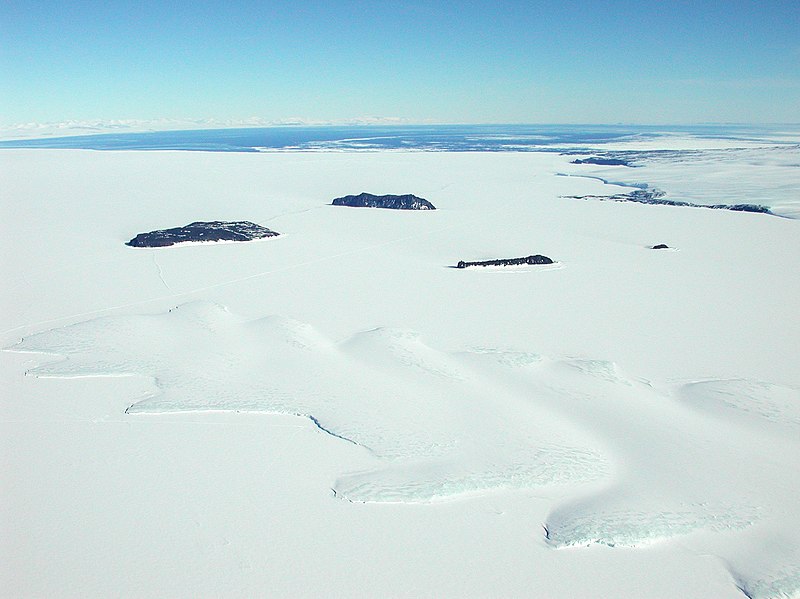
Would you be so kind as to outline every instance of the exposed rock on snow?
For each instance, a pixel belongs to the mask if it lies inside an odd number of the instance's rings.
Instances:
[[[555,262],[548,257],[543,255],[529,255],[531,256],[509,259],[501,259],[482,261],[469,262],[463,261],[459,261],[456,267],[460,269],[475,266],[507,266],[529,264],[529,265],[540,264],[552,264]]]
[[[576,159],[572,161],[572,164],[586,164],[608,166],[633,166],[628,161],[616,158],[605,158],[593,156],[583,159]]]
[[[383,195],[379,196],[363,192],[358,195],[350,195],[334,199],[332,205],[356,207],[366,207],[396,209],[407,210],[436,210],[435,206],[427,200],[411,194],[399,195]]]
[[[670,249],[668,245],[664,244],[658,244],[653,246],[650,248],[656,250],[663,249]]]
[[[278,233],[267,228],[248,221],[237,221],[233,222],[221,221],[211,221],[209,222],[194,222],[182,227],[153,231],[146,233],[141,233],[125,244],[134,247],[165,247],[180,243],[193,242],[246,241],[277,236]]]
[[[563,196],[572,199],[597,200],[603,201],[632,202],[646,204],[677,206],[698,208],[719,209],[770,214],[774,214],[767,206],[751,204],[721,204],[707,205],[675,200],[664,199],[665,192],[651,188],[645,189],[638,189],[627,194],[601,195]]]

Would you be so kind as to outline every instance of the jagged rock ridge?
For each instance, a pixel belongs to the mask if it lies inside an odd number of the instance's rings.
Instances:
[[[278,233],[267,228],[248,221],[217,221],[203,222],[197,221],[182,227],[153,231],[139,234],[125,244],[134,247],[167,247],[178,243],[220,241],[246,241],[277,236]]]
[[[364,192],[357,195],[350,195],[337,198],[332,201],[332,205],[356,207],[365,207],[395,209],[406,210],[436,210],[435,206],[427,200],[411,194],[399,195],[376,195]]]
[[[462,269],[475,266],[508,266],[528,264],[531,265],[539,265],[552,264],[555,262],[548,257],[543,255],[531,255],[526,257],[507,259],[501,259],[482,261],[469,262],[463,261],[458,261],[456,268]]]

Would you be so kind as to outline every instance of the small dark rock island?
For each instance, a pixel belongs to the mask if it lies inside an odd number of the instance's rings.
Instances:
[[[625,166],[630,167],[631,165],[628,161],[616,158],[606,158],[593,156],[583,159],[576,159],[572,161],[572,164],[586,164],[608,166]]]
[[[541,255],[531,255],[531,256],[509,259],[502,259],[472,262],[458,261],[456,268],[461,269],[476,266],[506,266],[521,265],[525,264],[530,265],[541,265],[552,264],[555,262],[548,257]]]
[[[367,193],[362,193],[358,195],[350,195],[337,198],[332,201],[332,205],[340,206],[361,207],[381,208],[405,210],[435,210],[436,208],[429,201],[411,194],[399,195],[382,195],[380,196]]]
[[[248,221],[211,221],[209,222],[194,222],[182,227],[154,231],[139,234],[125,244],[134,247],[167,247],[179,243],[191,242],[228,241],[235,241],[240,242],[277,236],[280,234],[269,229]]]
[[[668,245],[664,244],[658,244],[653,246],[650,248],[654,250],[665,249],[670,249]]]

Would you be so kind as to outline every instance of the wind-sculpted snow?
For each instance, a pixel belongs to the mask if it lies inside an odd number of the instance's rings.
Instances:
[[[593,449],[582,430],[546,408],[503,390],[476,370],[463,355],[443,352],[426,345],[419,335],[410,331],[380,328],[362,332],[337,345],[306,324],[275,316],[247,322],[212,303],[192,303],[175,308],[167,314],[102,318],[34,335],[13,348],[20,351],[40,351],[66,355],[67,359],[35,368],[28,373],[42,377],[145,375],[155,379],[159,393],[139,400],[128,408],[128,414],[217,410],[269,412],[307,416],[322,431],[365,448],[385,463],[373,472],[343,475],[335,486],[338,496],[353,501],[425,501],[466,492],[500,488],[528,488],[560,483],[593,481],[609,475],[609,464]],[[479,352],[468,356],[517,361],[523,355]]]
[[[776,564],[767,567],[767,576],[750,577],[732,568],[732,574],[737,583],[738,588],[748,597],[752,599],[793,599],[800,596],[800,555],[800,551],[795,551],[794,563]]]
[[[737,411],[745,408],[784,426],[790,426],[800,404],[796,391],[779,385],[741,380],[718,380],[678,387],[676,397],[656,389],[650,381],[629,375],[612,362],[587,359],[554,360],[543,357],[533,366],[511,367],[498,360],[480,365],[496,372],[503,384],[581,425],[597,436],[595,448],[615,466],[614,474],[602,489],[577,494],[554,507],[544,523],[547,544],[555,548],[596,545],[637,547],[680,536],[702,533],[720,533],[719,555],[736,554],[728,545],[733,537],[754,553],[762,550],[748,533],[757,523],[767,529],[776,522],[795,521],[797,509],[790,490],[798,486],[797,473],[772,457],[776,444],[785,448],[788,461],[796,460],[800,447],[797,435],[784,435],[784,429],[761,426],[762,443],[742,443],[742,429],[728,426],[723,414],[711,411],[712,423],[699,417],[695,407],[687,408],[687,388],[711,400],[722,393]],[[784,539],[772,549],[770,563],[739,575],[739,580],[764,588],[783,589],[784,594],[769,592],[751,594],[760,597],[792,596],[786,589],[795,588],[797,544]],[[787,588],[774,577],[785,579]]]
[[[586,506],[586,514],[573,508],[552,514],[547,531],[547,540],[556,547],[596,544],[612,546],[641,546],[664,539],[705,529],[717,532],[742,529],[752,525],[759,516],[759,509],[753,506],[697,503],[693,504],[677,504],[666,509],[663,505],[658,511],[647,511],[633,507],[605,508],[599,514],[596,505]]]
[[[159,392],[137,400],[126,410],[129,415],[213,410],[265,412],[306,417],[335,443],[349,442],[370,454],[375,466],[359,472],[340,472],[333,486],[336,497],[352,502],[421,503],[478,492],[533,489],[557,499],[543,525],[546,542],[553,548],[598,544],[635,547],[671,538],[708,532],[757,551],[758,543],[747,532],[760,523],[774,523],[796,510],[785,491],[797,487],[797,474],[772,457],[770,443],[781,443],[788,455],[798,455],[798,395],[795,389],[764,382],[722,379],[678,385],[674,392],[629,374],[612,362],[582,357],[552,358],[533,352],[482,347],[463,351],[441,351],[416,332],[386,327],[363,331],[337,343],[307,324],[277,316],[248,321],[215,304],[199,302],[182,305],[163,314],[104,317],[32,335],[11,348],[15,351],[59,354],[64,357],[29,370],[36,377],[151,376]],[[729,568],[740,587],[753,597],[772,597],[797,587],[796,547],[783,544],[773,551],[769,565],[745,569],[732,562]],[[741,436],[756,427],[761,443],[741,444]]]
[[[753,429],[768,427],[771,434],[782,429],[790,434],[800,438],[800,390],[770,383],[740,379],[703,381],[687,384],[682,389],[682,394],[687,404],[709,413],[721,419],[738,422]]]
[[[540,439],[532,438],[519,445],[512,440],[503,450],[502,455],[490,448],[486,439],[474,444],[469,460],[444,459],[422,463],[412,463],[387,469],[349,474],[340,477],[336,484],[337,494],[354,501],[413,503],[491,489],[524,489],[579,482],[590,482],[609,473],[600,455],[595,451],[574,446],[549,444]]]

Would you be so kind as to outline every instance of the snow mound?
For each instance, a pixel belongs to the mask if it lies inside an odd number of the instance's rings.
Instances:
[[[679,536],[718,535],[750,549],[758,544],[746,535],[778,520],[795,518],[796,502],[786,494],[797,475],[768,457],[772,443],[783,443],[788,454],[797,449],[796,437],[779,432],[797,428],[798,395],[794,388],[743,379],[702,381],[679,386],[674,393],[664,392],[609,361],[584,357],[549,357],[525,350],[484,347],[463,351],[443,351],[414,331],[384,327],[358,332],[341,342],[332,341],[309,324],[276,315],[248,321],[211,302],[192,302],[160,314],[105,317],[38,333],[11,347],[12,351],[57,354],[63,358],[37,366],[27,373],[37,377],[142,376],[154,379],[158,393],[136,399],[127,414],[221,410],[273,413],[304,417],[333,443],[349,443],[375,465],[358,472],[339,472],[332,487],[337,498],[360,503],[424,503],[496,491],[535,490],[554,502],[544,524],[547,545],[558,548],[592,545],[636,547]],[[741,589],[751,597],[781,597],[796,593],[798,575],[790,552],[762,566],[731,564],[729,570]],[[741,443],[740,428],[710,427],[700,411],[758,429],[764,443]],[[742,555],[723,546],[718,555]]]
[[[752,525],[759,517],[759,510],[753,506],[716,504],[677,504],[669,509],[660,508],[652,511],[632,509],[604,509],[595,505],[576,510],[564,509],[548,518],[547,541],[556,548],[596,544],[633,547],[646,545],[662,540],[703,530],[717,532],[740,530]]]
[[[502,489],[507,490],[538,488],[575,482],[584,483],[602,479],[610,474],[602,456],[592,450],[566,446],[532,443],[528,446],[521,445],[502,453],[490,452],[484,457],[474,456],[472,460],[445,461],[422,464],[405,464],[385,469],[344,475],[337,480],[335,487],[339,496],[353,502],[398,503],[411,503],[428,502],[463,494]]]
[[[740,590],[751,599],[795,599],[800,597],[800,567],[795,563],[770,568],[765,576],[761,577],[749,578],[740,574],[734,570],[732,574]]]
[[[420,334],[414,331],[390,328],[378,328],[356,334],[342,346],[345,352],[374,368],[393,371],[399,367],[411,371],[457,380],[467,380],[469,376],[465,369],[453,358],[426,345]]]
[[[499,365],[514,368],[528,368],[540,364],[543,359],[541,355],[534,353],[509,350],[504,350],[493,348],[482,348],[474,348],[468,352],[464,352],[464,356],[476,355],[480,357],[491,359]]]
[[[680,394],[686,403],[719,419],[731,420],[755,430],[767,427],[772,431],[777,427],[783,428],[795,435],[800,434],[800,390],[793,388],[759,381],[743,379],[731,379],[727,380],[713,380],[690,383],[683,386]]]
[[[101,318],[33,335],[12,348],[16,351],[39,351],[64,355],[65,359],[30,370],[34,376],[84,376],[139,375],[153,378],[160,392],[131,404],[128,414],[220,410],[293,414],[309,418],[320,431],[363,447],[382,462],[373,471],[341,475],[335,487],[340,497],[361,502],[418,502],[483,490],[531,488],[568,483],[587,483],[608,477],[613,469],[580,428],[547,407],[487,376],[478,365],[484,361],[515,370],[540,363],[537,354],[486,349],[475,352],[444,352],[430,346],[414,331],[384,328],[360,332],[337,345],[309,325],[276,315],[248,322],[214,303],[197,302],[176,307],[165,314]]]

